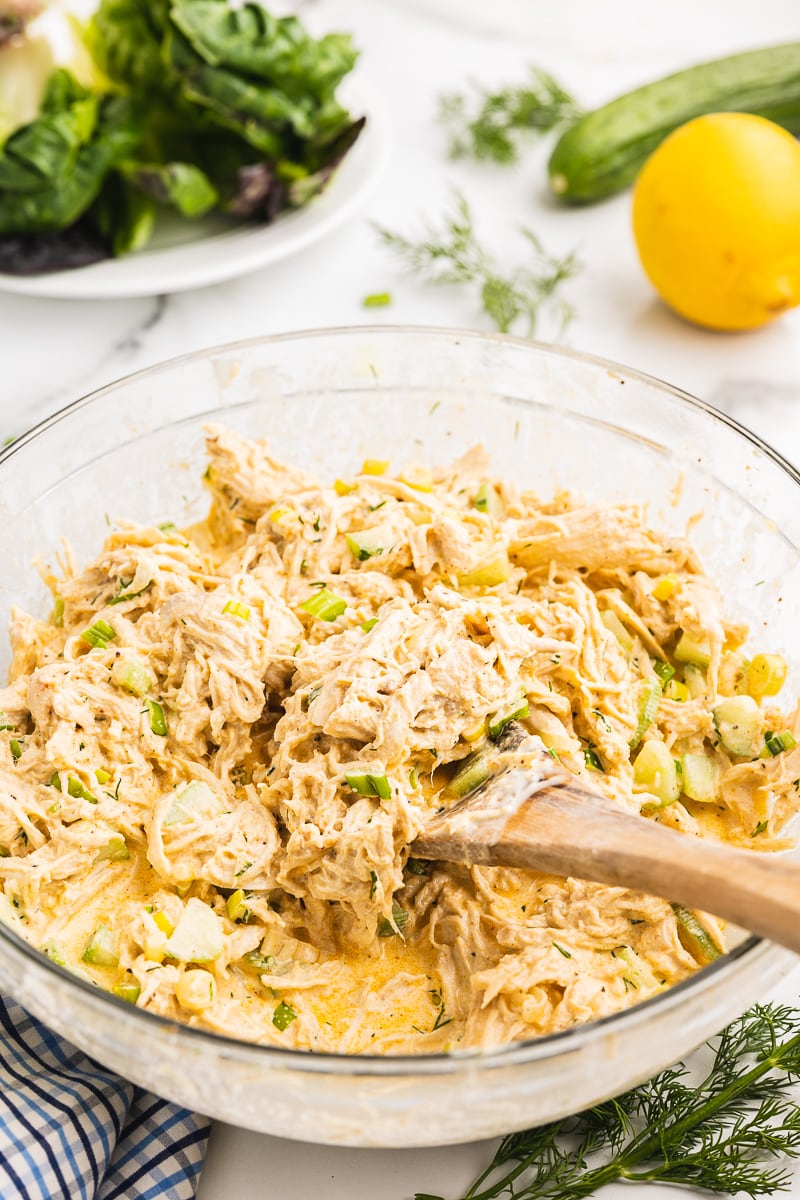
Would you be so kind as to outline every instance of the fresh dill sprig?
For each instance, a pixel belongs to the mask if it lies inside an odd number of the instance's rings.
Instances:
[[[450,93],[441,96],[439,102],[439,118],[450,130],[449,154],[454,158],[469,156],[505,165],[518,161],[522,136],[532,131],[543,133],[579,115],[579,110],[573,98],[546,72],[530,66],[528,82],[521,86],[504,88],[494,93],[474,83],[470,94]]]
[[[524,228],[520,231],[533,252],[534,260],[531,267],[518,267],[504,275],[493,257],[478,241],[470,208],[465,198],[455,191],[452,209],[445,216],[440,230],[429,224],[418,242],[379,226],[375,227],[385,244],[401,259],[407,269],[428,284],[469,286],[477,291],[481,306],[499,331],[508,332],[521,322],[528,337],[534,333],[541,309],[547,308],[554,314],[560,336],[574,315],[572,307],[556,293],[560,285],[575,274],[579,265],[573,252],[561,258],[548,254],[533,232]]]
[[[583,1200],[609,1184],[620,1181],[655,1182],[697,1188],[722,1195],[768,1196],[791,1189],[791,1175],[779,1159],[800,1157],[800,1108],[791,1094],[800,1078],[800,1012],[788,1006],[756,1006],[730,1025],[711,1046],[712,1060],[706,1076],[696,1084],[684,1063],[667,1069],[643,1086],[576,1116],[504,1138],[487,1168],[464,1195],[463,1200]],[[417,1193],[416,1200],[442,1200],[427,1193]]]

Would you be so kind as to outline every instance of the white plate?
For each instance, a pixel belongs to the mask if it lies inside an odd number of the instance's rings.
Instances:
[[[304,208],[282,214],[273,224],[236,223],[216,215],[191,222],[166,212],[160,215],[153,241],[142,251],[80,268],[31,276],[0,274],[0,291],[39,297],[63,299],[115,299],[166,294],[218,283],[263,267],[294,254],[330,233],[363,205],[385,162],[387,145],[387,123],[375,96],[358,80],[341,85],[341,100],[355,116],[366,114],[367,121],[361,136],[338,168],[325,190]]]

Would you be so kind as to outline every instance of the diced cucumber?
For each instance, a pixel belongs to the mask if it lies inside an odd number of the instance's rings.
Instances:
[[[226,805],[204,781],[193,781],[175,796],[166,813],[164,823],[167,826],[212,818],[227,811]]]
[[[491,483],[482,483],[473,501],[474,508],[484,513],[496,520],[502,520],[505,516],[505,509],[500,495]]]
[[[737,695],[722,700],[713,710],[713,720],[723,746],[732,754],[742,757],[753,758],[757,757],[765,747],[761,710],[756,701],[749,695]]]
[[[200,963],[214,961],[223,951],[223,934],[219,919],[210,907],[197,898],[189,898],[172,935],[168,938],[165,949],[166,954],[182,962],[195,962]]]
[[[87,943],[82,955],[82,960],[87,963],[98,966],[111,967],[119,965],[119,949],[117,935],[105,924],[101,923],[94,932]]]
[[[131,978],[123,981],[117,984],[112,987],[112,993],[120,999],[128,1003],[135,1005],[139,997],[141,989],[138,983],[135,979]]]
[[[702,669],[692,664],[687,664],[684,668],[684,682],[688,692],[688,696],[693,699],[701,699],[706,697],[708,692],[708,686],[705,673]]]
[[[51,939],[44,943],[40,948],[42,953],[44,954],[55,963],[61,966],[65,966],[66,964],[63,954],[57,942]]]
[[[634,640],[630,633],[614,611],[610,610],[605,610],[599,613],[600,619],[607,630],[613,634],[626,654],[633,650]]]
[[[663,742],[649,739],[641,748],[634,763],[634,791],[647,791],[657,798],[661,806],[666,806],[678,800],[681,789],[676,766],[671,753]]]
[[[698,640],[684,632],[678,642],[674,652],[674,657],[677,661],[694,665],[704,670],[708,668],[710,662],[711,652],[710,643],[706,640]]]
[[[472,570],[458,576],[458,584],[463,587],[492,587],[504,582],[510,577],[511,567],[506,551],[504,548],[493,557]]]
[[[376,557],[388,553],[393,549],[392,536],[388,530],[380,528],[373,528],[352,533],[348,533],[345,538],[347,546],[354,558],[358,561],[365,561],[372,557]]]
[[[115,835],[110,838],[106,846],[102,847],[98,852],[94,860],[95,864],[105,861],[125,861],[130,859],[130,853],[126,844],[124,837],[120,835]]]
[[[703,803],[714,803],[717,798],[718,770],[716,762],[707,755],[700,753],[690,753],[684,755],[681,760],[682,772],[682,790],[690,799]]]
[[[111,674],[112,683],[135,696],[144,696],[152,687],[154,682],[143,661],[135,656],[117,660],[112,667]]]
[[[675,915],[678,929],[678,934],[683,947],[702,965],[706,965],[722,956],[723,950],[717,946],[712,938],[693,911],[678,904],[672,904],[672,909]]]

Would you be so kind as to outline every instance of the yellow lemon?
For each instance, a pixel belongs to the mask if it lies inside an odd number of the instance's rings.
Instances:
[[[800,145],[788,132],[764,118],[744,113],[716,113],[694,119],[670,134],[647,161],[637,179],[633,199],[633,230],[643,268],[662,298],[681,315],[703,326],[726,330],[749,329],[764,324],[800,302]]]

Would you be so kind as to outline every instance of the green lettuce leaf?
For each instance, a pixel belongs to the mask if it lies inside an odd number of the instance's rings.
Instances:
[[[108,173],[119,163],[134,153],[142,135],[141,125],[130,99],[120,96],[102,96],[88,92],[64,69],[55,72],[47,85],[39,117],[10,136],[0,152],[0,234],[30,234],[64,229],[78,219],[94,202]]]
[[[173,206],[184,216],[190,218],[201,216],[217,205],[219,194],[206,173],[197,166],[184,162],[152,163],[142,161],[123,164],[123,173],[128,182],[158,202]]]

